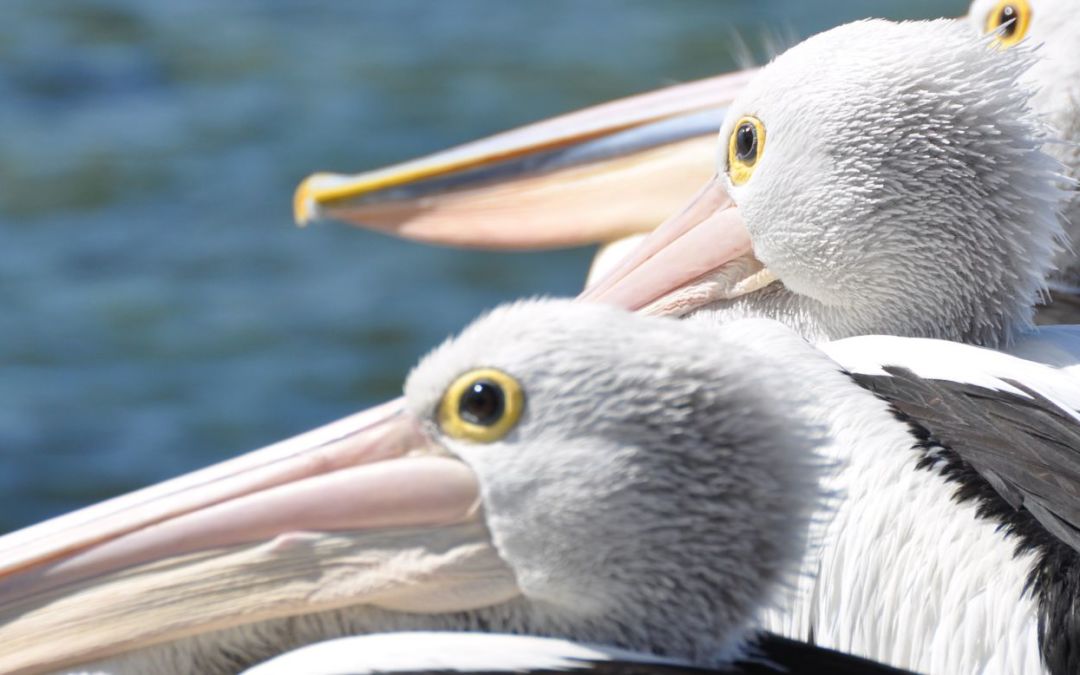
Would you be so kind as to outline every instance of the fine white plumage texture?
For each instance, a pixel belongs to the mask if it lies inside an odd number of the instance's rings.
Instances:
[[[614,659],[643,664],[676,664],[680,662],[608,647],[584,645],[565,640],[532,638],[523,636],[470,633],[409,632],[344,638],[320,643],[299,649],[245,671],[243,675],[363,675],[378,673],[391,673],[405,669],[413,672],[431,670],[446,672],[497,672],[504,673],[529,670],[571,670],[589,663],[605,662]]]
[[[1059,185],[1060,165],[1041,150],[1045,133],[1028,106],[1030,94],[1017,83],[1034,60],[1027,49],[996,50],[962,23],[941,20],[929,22],[862,21],[837,28],[806,40],[765,66],[730,107],[719,138],[728,138],[737,121],[748,114],[760,119],[765,129],[764,149],[748,182],[727,187],[745,220],[756,255],[783,283],[701,310],[725,319],[762,315],[780,320],[816,341],[873,333],[943,338],[993,346],[1007,344],[1017,333],[1030,327],[1032,308],[1042,289],[1062,229],[1056,215],[1066,194]],[[726,153],[721,156],[719,172],[726,177]]]
[[[1023,382],[1066,411],[1080,423],[1080,389],[1074,371],[1024,359],[1016,355],[944,341],[900,338],[892,336],[861,336],[819,345],[822,349],[850,372],[873,375],[885,375],[882,365],[907,368],[919,377],[965,383],[1030,398],[1029,394],[1010,384],[1008,380]],[[1072,338],[1073,348],[1080,348],[1080,327],[1062,327],[1064,335]],[[1061,333],[1054,329],[1045,329],[1047,337]],[[1017,345],[1026,347],[1029,341],[1025,339]],[[1040,347],[1047,342],[1039,340]]]

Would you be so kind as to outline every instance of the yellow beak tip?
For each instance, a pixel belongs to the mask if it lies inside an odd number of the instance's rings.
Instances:
[[[294,193],[293,200],[293,217],[297,226],[303,227],[321,218],[319,206],[318,194],[324,190],[327,178],[334,175],[326,173],[315,173],[305,178],[298,186]]]

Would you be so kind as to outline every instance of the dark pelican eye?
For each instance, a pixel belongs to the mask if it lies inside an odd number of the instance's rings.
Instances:
[[[756,161],[757,135],[756,130],[753,124],[749,122],[745,122],[740,125],[736,131],[736,151],[735,155],[738,159],[751,164]]]
[[[504,413],[505,407],[505,395],[501,387],[495,382],[486,379],[482,379],[475,382],[464,391],[460,399],[458,408],[460,417],[468,423],[489,427],[497,423]]]
[[[438,410],[438,423],[442,432],[452,438],[480,443],[489,443],[504,437],[518,422],[524,406],[524,394],[518,381],[511,376],[499,370],[485,368],[471,371],[460,376],[449,386],[444,394]]]
[[[1010,38],[1015,34],[1017,27],[1016,23],[1017,11],[1015,7],[1011,4],[1003,7],[1000,11],[997,21],[998,25],[1003,27],[1001,34],[1003,38]]]
[[[738,120],[728,142],[728,175],[735,186],[741,185],[748,181],[754,169],[764,150],[765,140],[765,129],[763,124],[757,117],[747,116]]]
[[[1021,41],[1027,33],[1031,18],[1031,8],[1028,0],[1000,0],[988,15],[985,29],[985,33],[996,33],[996,42],[1003,47],[1009,47]]]

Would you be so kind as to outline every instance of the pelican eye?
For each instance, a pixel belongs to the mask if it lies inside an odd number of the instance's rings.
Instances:
[[[454,380],[444,393],[438,412],[438,424],[442,432],[452,438],[480,443],[489,443],[501,439],[518,423],[524,404],[524,395],[520,385],[513,377],[501,371],[493,369],[479,369],[468,372]]]
[[[468,386],[460,399],[458,408],[459,416],[468,423],[484,426],[492,426],[502,419],[505,409],[505,396],[501,387],[495,382],[488,380],[479,380]]]
[[[747,122],[740,125],[736,132],[736,158],[747,163],[752,163],[756,161],[757,141],[757,135],[756,130],[752,124]]]
[[[765,129],[761,121],[755,117],[746,116],[740,119],[736,124],[728,142],[728,173],[733,184],[737,186],[744,184],[750,179],[755,167],[763,152],[765,141]]]
[[[1028,0],[1000,0],[988,15],[985,29],[986,33],[997,33],[995,42],[1002,47],[1009,47],[1021,41],[1027,34],[1031,18],[1031,8]]]

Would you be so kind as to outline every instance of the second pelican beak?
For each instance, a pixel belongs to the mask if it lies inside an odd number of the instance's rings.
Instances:
[[[731,200],[718,177],[713,177],[682,211],[662,224],[606,276],[579,295],[579,300],[608,303],[630,310],[659,315],[685,315],[706,304],[747,294],[771,284],[777,279],[753,254],[751,239],[737,207]]]
[[[713,172],[717,130],[723,119],[726,106],[754,74],[743,71],[674,86],[564,115],[402,164],[356,175],[314,174],[303,181],[294,195],[294,215],[299,224],[327,218],[426,242],[474,248],[524,249],[563,247],[610,241],[650,230],[689,196],[691,186],[698,185]]]
[[[405,611],[462,611],[501,602],[519,593],[511,570],[496,553],[482,520],[479,484],[471,468],[424,437],[417,421],[398,400],[267,448],[0,538],[0,659],[4,672],[41,672],[105,658],[158,643],[241,624],[358,604]]]

